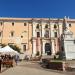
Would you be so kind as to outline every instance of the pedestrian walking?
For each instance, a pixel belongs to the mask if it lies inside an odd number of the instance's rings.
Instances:
[[[16,64],[16,66],[19,60],[19,56],[17,55],[15,55],[15,59],[14,57]]]

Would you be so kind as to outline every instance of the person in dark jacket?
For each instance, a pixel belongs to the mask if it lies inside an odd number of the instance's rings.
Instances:
[[[16,64],[16,66],[19,60],[19,56],[17,55],[14,56],[14,57]]]

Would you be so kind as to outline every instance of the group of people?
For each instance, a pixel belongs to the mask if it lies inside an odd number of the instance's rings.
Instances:
[[[6,55],[0,55],[0,73],[1,71],[1,64],[2,66],[3,62],[8,61],[12,61],[13,63],[13,59],[14,60],[17,66],[17,62],[19,61],[19,56],[17,55],[12,56],[9,54],[10,55],[4,54]]]
[[[13,56],[5,54],[6,55],[1,55],[0,57],[2,61],[8,60],[12,60],[13,58]]]

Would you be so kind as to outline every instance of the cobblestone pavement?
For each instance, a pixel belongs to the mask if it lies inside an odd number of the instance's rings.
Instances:
[[[0,74],[1,75],[75,75],[75,73],[73,72],[68,72],[56,71],[48,69],[43,68],[36,62],[27,62],[23,61],[19,63],[18,64],[18,65],[12,68],[10,68]]]

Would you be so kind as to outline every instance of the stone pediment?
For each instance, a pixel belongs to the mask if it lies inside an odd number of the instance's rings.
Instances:
[[[66,35],[73,35],[73,32],[69,31],[71,30],[66,29],[64,33]]]
[[[73,32],[67,29],[64,31],[64,37],[63,35],[64,39],[65,40],[74,40],[74,37]]]

